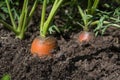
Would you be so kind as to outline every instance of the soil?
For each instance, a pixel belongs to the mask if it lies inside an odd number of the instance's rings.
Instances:
[[[34,56],[30,53],[30,49],[31,43],[34,38],[39,35],[39,31],[38,30],[34,25],[30,26],[31,27],[26,34],[26,38],[22,40],[16,39],[14,33],[6,29],[1,25],[0,28],[0,77],[6,73],[11,75],[12,80],[120,80],[120,29],[112,28],[107,29],[106,33],[102,36],[98,36],[89,42],[87,43],[79,43],[76,38],[78,34],[77,32],[68,33],[64,33],[64,36],[59,35],[55,36],[57,38],[58,42],[58,47],[55,52],[54,50],[53,56],[49,56],[41,58]]]

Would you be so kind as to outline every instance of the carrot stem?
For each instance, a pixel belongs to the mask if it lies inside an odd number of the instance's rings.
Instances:
[[[11,30],[15,33],[17,34],[18,32],[9,24],[2,20],[0,20],[0,24],[1,23],[7,28],[10,30]]]
[[[20,16],[20,18],[18,20],[18,24],[17,26],[14,19],[14,15],[13,17],[10,7],[9,1],[7,0],[5,0],[6,2],[7,7],[9,14],[11,22],[11,24],[6,23],[4,20],[0,20],[0,24],[1,23],[7,28],[12,31],[16,34],[16,37],[20,38],[18,39],[23,39],[24,35],[25,32],[27,28],[33,14],[33,12],[34,12],[37,5],[38,0],[35,0],[35,1],[30,12],[29,10],[30,13],[28,15],[28,6],[29,0],[24,0],[22,10]]]
[[[95,0],[92,7],[91,8],[91,15],[93,15],[94,14],[96,9],[97,9],[99,2],[99,0]]]
[[[27,17],[28,9],[27,4],[28,6],[28,0],[26,0],[25,4],[23,9],[24,9],[23,13],[24,15],[23,16],[22,23],[20,31],[20,34],[16,36],[19,37],[17,38],[23,39],[25,31],[25,29],[27,25],[26,26]]]
[[[18,24],[18,26],[17,30],[20,32],[22,28],[23,24],[23,22],[25,15],[25,11],[27,3],[28,0],[24,0],[24,2],[22,10]]]
[[[40,30],[40,34],[42,37],[46,37],[47,31],[50,25],[50,24],[52,21],[56,13],[60,6],[63,1],[64,0],[55,0],[55,1],[49,15],[47,19],[44,23],[42,23],[40,27],[43,27],[39,29],[42,29]],[[44,2],[43,5],[44,7]],[[45,14],[45,12],[43,13]],[[44,16],[45,16],[46,15],[44,15]],[[42,20],[42,22],[43,22],[43,21]]]
[[[10,7],[9,2],[10,1],[6,0],[6,3],[10,17],[13,27],[14,28],[16,29],[16,24],[13,18],[13,17]]]
[[[44,37],[43,32],[43,25],[45,21],[45,16],[46,10],[47,0],[44,0],[42,10],[41,20],[40,27],[40,35]]]

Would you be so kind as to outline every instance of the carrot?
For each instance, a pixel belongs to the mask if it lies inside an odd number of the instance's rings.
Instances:
[[[50,27],[55,15],[57,12],[60,6],[64,0],[55,0],[52,7],[50,12],[47,18],[46,19],[46,14],[47,0],[44,0],[43,2],[42,11],[40,23],[39,27],[40,31],[40,37],[35,38],[32,43],[31,48],[31,53],[35,55],[38,55],[40,57],[51,55],[53,50],[57,47],[57,40],[53,37],[45,37],[48,36],[48,31],[49,27]]]
[[[92,38],[93,40],[94,35],[90,32],[84,31],[82,31],[79,36],[78,40],[81,42],[89,42]]]
[[[57,42],[55,38],[53,37],[48,37],[44,38],[38,37],[34,39],[31,46],[31,53],[34,55],[36,55],[40,57],[44,56],[51,55],[53,50],[56,48],[57,44]]]
[[[78,23],[83,29],[83,32],[81,32],[78,38],[79,41],[82,42],[88,42],[95,36],[93,34],[89,32],[89,31],[92,25],[93,26],[97,24],[97,21],[93,21],[93,17],[91,16],[94,16],[95,13],[99,3],[99,0],[93,0],[95,1],[88,0],[88,4],[86,9],[85,10],[81,8],[81,7],[78,3],[77,6],[78,10],[81,17],[83,21],[83,23],[82,24]]]

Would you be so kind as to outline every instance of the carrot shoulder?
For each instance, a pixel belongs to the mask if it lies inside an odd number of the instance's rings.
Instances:
[[[38,37],[34,39],[31,46],[31,53],[37,55],[41,57],[44,56],[51,55],[52,51],[56,48],[57,44],[57,43],[56,39],[52,37],[49,37],[43,38]]]

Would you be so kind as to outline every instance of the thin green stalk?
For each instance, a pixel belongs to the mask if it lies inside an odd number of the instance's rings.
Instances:
[[[45,16],[46,10],[47,0],[44,0],[42,10],[41,20],[40,27],[40,35],[43,36],[43,27],[45,20]]]
[[[25,9],[25,13],[23,14],[25,14],[23,22],[23,27],[22,25],[21,33],[24,33],[25,31],[26,26],[27,28],[26,22],[27,24],[27,18],[28,10],[28,6],[26,5]],[[28,4],[28,3],[29,2],[25,3]],[[27,0],[27,1],[28,1],[29,0]]]
[[[86,16],[86,12],[85,14],[79,5],[77,6],[80,14],[83,20],[84,24],[83,30],[84,29],[86,31],[88,31],[88,25],[86,24],[88,24]]]
[[[120,25],[111,23],[112,22],[107,21],[103,21],[103,24],[106,25],[108,24],[110,26],[114,26],[120,28]],[[93,22],[92,21],[91,25],[95,25],[99,23],[99,20],[97,20]]]
[[[89,25],[93,26],[98,24],[99,22],[99,20],[97,20],[93,22]],[[103,21],[103,24],[109,24],[111,23],[107,21]]]
[[[54,4],[53,5],[53,9],[55,7],[59,0],[55,0]]]
[[[84,27],[81,23],[77,22],[75,23],[77,24],[83,28],[84,30]]]
[[[93,5],[91,9],[91,15],[93,15],[94,14],[96,9],[97,9],[99,2],[99,0],[95,0]]]
[[[28,17],[26,21],[27,21],[26,23],[25,32],[28,27],[28,25],[32,17],[35,10],[37,6],[38,0],[35,0],[35,1],[30,12]]]
[[[20,32],[22,28],[23,22],[25,15],[25,9],[28,2],[28,0],[24,0],[24,2],[22,10],[18,24],[18,26],[17,31]]]
[[[88,15],[90,13],[90,9],[92,4],[91,5],[91,0],[88,0],[88,7],[87,5]]]
[[[13,18],[13,17],[10,7],[8,0],[6,0],[6,2],[8,10],[12,24],[14,29],[16,29],[16,24]]]
[[[0,24],[1,23],[8,29],[12,31],[17,34],[18,32],[10,25],[4,21],[2,20],[0,20]]]
[[[55,0],[55,1],[49,15],[43,26],[42,35],[44,38],[46,36],[47,32],[48,29],[51,22],[57,11],[59,7],[63,1],[64,0]]]
[[[83,11],[79,5],[77,6],[80,14],[83,20],[85,26],[87,24],[85,16]]]
[[[26,0],[26,3],[24,7],[25,9],[24,10],[24,14],[23,12],[24,16],[22,17],[24,17],[22,21],[24,22],[22,22],[23,24],[21,25],[21,29],[20,32],[17,36],[18,38],[23,39],[25,31],[27,18],[28,9],[27,4],[28,6],[28,0]]]
[[[116,24],[109,24],[112,26],[116,26],[114,27],[120,28],[120,25]]]
[[[45,22],[45,16],[46,8],[47,0],[45,0],[43,4],[42,15],[41,20],[40,31],[40,35],[43,37],[45,37],[44,30],[43,31]],[[55,1],[52,8],[51,12],[53,12],[53,8],[55,8],[58,1],[59,0],[55,0]],[[50,26],[48,25],[50,24],[46,25],[46,26]],[[49,19],[49,18],[48,17],[48,19]]]
[[[30,23],[31,17],[32,17],[35,10],[37,6],[38,0],[35,0],[35,1],[30,12],[27,20],[27,24],[25,25],[28,25],[29,21]]]
[[[37,5],[38,0],[35,0],[35,1],[31,10],[29,14],[30,19],[31,18],[33,14],[33,12],[34,12]]]

